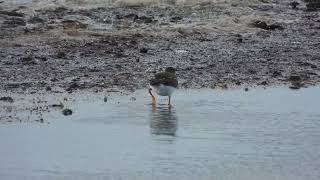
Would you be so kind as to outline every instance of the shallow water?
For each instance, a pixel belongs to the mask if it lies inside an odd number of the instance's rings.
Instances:
[[[178,91],[173,98],[173,107],[168,109],[165,98],[160,98],[157,107],[152,107],[146,91],[141,91],[129,96],[113,97],[106,103],[102,102],[81,102],[72,107],[75,111],[74,115],[67,117],[55,114],[47,115],[52,119],[50,124],[18,124],[0,125],[0,179],[134,179],[244,179],[289,179],[298,180],[302,179],[315,180],[320,178],[320,101],[320,87],[311,87],[297,91],[280,88],[258,89],[247,92],[240,90],[219,91],[215,90],[202,90]],[[132,96],[137,99],[132,101]]]

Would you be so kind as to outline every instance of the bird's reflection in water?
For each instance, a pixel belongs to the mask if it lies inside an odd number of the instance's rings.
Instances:
[[[159,106],[152,106],[150,118],[150,121],[151,133],[157,135],[164,135],[175,136],[175,134],[177,130],[177,122],[178,118],[177,116],[174,108],[167,105],[161,105]]]

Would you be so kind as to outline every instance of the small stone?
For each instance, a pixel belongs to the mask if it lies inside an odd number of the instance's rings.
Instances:
[[[249,88],[247,86],[244,90],[247,92],[248,90],[249,92]]]
[[[46,91],[51,91],[53,89],[51,87],[47,86],[46,89]]]
[[[68,116],[73,114],[71,113],[73,113],[71,109],[65,109],[62,111],[63,115]]]
[[[104,102],[107,102],[108,101],[108,97],[104,97]]]
[[[60,104],[52,104],[51,107],[58,108],[59,108],[63,109],[64,105],[60,102]]]
[[[141,48],[140,51],[140,53],[147,53],[148,51],[148,49],[146,48]]]

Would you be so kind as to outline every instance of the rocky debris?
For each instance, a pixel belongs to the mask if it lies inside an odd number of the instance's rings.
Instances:
[[[62,112],[63,115],[67,116],[72,115],[73,111],[70,109],[64,109]]]
[[[0,101],[3,101],[13,103],[14,101],[12,97],[7,96],[5,97],[0,97]]]
[[[257,20],[252,23],[250,24],[254,27],[266,30],[282,30],[284,29],[283,26],[282,26],[278,24],[273,24],[269,25],[265,22],[263,21]]]
[[[10,28],[14,28],[20,26],[26,26],[26,21],[24,19],[20,18],[15,18],[17,17],[13,18],[14,17],[10,18],[4,21],[3,23],[5,26],[3,27]]]

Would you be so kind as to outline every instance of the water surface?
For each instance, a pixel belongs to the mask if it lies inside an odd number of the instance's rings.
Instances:
[[[50,124],[18,124],[0,125],[0,179],[28,179],[32,180],[43,179],[156,179],[234,179],[238,180],[259,179],[271,179],[316,180],[320,179],[320,101],[320,87],[313,87],[297,91],[281,88],[258,89],[247,92],[240,90],[219,91],[215,90],[179,90],[172,99],[173,107],[169,108],[166,104],[166,98],[160,98],[157,107],[151,107],[147,91],[139,91],[132,95],[120,97],[112,97],[106,104],[102,101],[77,103],[73,108],[75,112],[72,116],[66,117],[54,114],[47,117],[52,120]],[[133,95],[137,100],[132,100]]]

